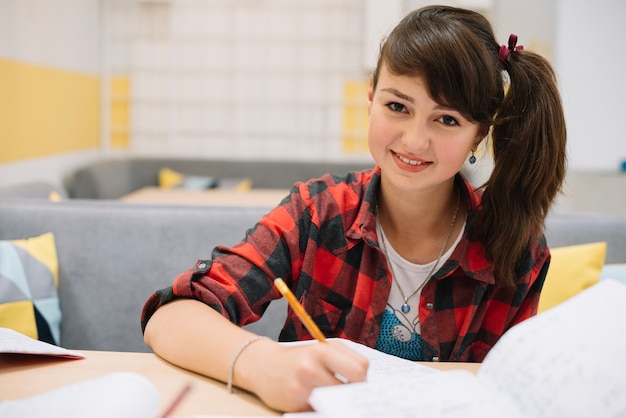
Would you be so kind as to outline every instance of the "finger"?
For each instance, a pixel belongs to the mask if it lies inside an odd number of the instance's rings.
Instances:
[[[344,344],[335,341],[331,343],[332,351],[326,354],[328,356],[324,361],[328,369],[333,375],[333,377],[343,383],[352,382],[360,382],[366,380],[367,372],[369,365],[369,361],[367,358],[353,350]]]

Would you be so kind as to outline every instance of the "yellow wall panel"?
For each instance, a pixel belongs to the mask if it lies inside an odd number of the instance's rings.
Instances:
[[[0,58],[0,163],[11,162],[33,158],[96,148],[100,148],[100,78],[96,76],[27,64]]]
[[[130,111],[130,77],[119,75],[111,78],[110,83],[110,93],[111,97],[110,108],[110,145],[115,148],[128,148],[130,143],[130,124],[131,120]]]
[[[369,86],[369,80],[349,80],[344,83],[343,96],[343,115],[342,138],[342,151],[347,154],[368,154],[367,134],[369,121],[367,109],[367,93]]]

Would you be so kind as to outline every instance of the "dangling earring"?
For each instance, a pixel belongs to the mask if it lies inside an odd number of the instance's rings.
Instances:
[[[473,150],[471,151],[472,153],[468,160],[470,164],[474,164],[476,162],[475,151]]]

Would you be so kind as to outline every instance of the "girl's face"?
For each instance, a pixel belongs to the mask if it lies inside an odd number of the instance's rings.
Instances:
[[[368,108],[370,119],[368,141],[370,151],[377,164],[381,167],[384,177],[400,190],[410,192],[438,186],[451,180],[464,164],[470,152],[486,134],[486,129],[476,122],[469,122],[459,111],[436,102],[430,97],[425,83],[421,77],[403,76],[392,75],[383,64],[380,72],[376,90],[370,89],[368,93]]]

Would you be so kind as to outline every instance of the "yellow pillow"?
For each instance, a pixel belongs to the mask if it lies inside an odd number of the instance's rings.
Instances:
[[[55,191],[51,191],[49,194],[48,199],[52,202],[59,202],[63,200],[62,196],[57,192]]]
[[[220,179],[218,189],[233,190],[239,192],[246,192],[251,190],[253,184],[251,179],[247,178],[223,178],[225,179]]]
[[[32,338],[55,344],[60,344],[60,334],[61,312],[57,289],[58,285],[58,262],[54,236],[51,232],[27,239],[0,241],[0,327],[10,328]]]
[[[606,242],[591,243],[555,248],[551,249],[552,258],[540,299],[538,311],[541,312],[562,302],[598,282],[604,265],[606,253]]]
[[[158,177],[159,183],[159,187],[164,188],[170,188],[178,186],[183,183],[185,176],[181,173],[175,171],[168,168],[162,168],[159,172]]]

